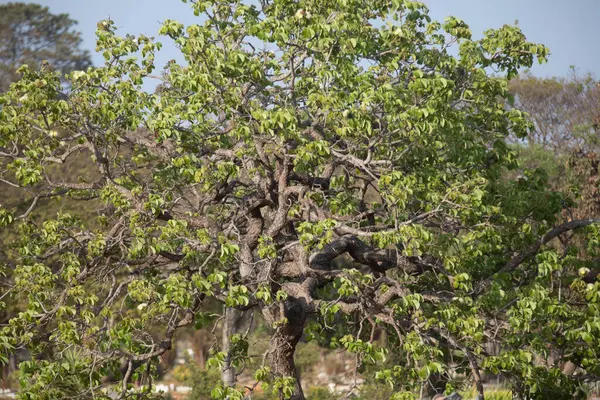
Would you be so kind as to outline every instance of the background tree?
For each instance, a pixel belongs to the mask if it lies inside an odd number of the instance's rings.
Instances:
[[[0,4],[0,92],[6,91],[11,83],[18,79],[17,69],[23,64],[27,64],[34,68],[39,68],[45,59],[48,63],[48,68],[55,68],[63,73],[86,68],[91,65],[89,52],[80,49],[81,43],[80,33],[74,30],[76,23],[65,14],[55,15],[50,13],[47,8],[36,4],[14,3]],[[9,208],[16,207],[20,209],[27,207],[32,199],[29,195],[10,187],[5,187],[0,194],[0,203]],[[6,250],[5,241],[8,236],[15,233],[6,228],[0,235],[0,260],[4,259]],[[2,370],[2,380],[6,380],[16,367],[16,359],[13,354],[8,364]],[[11,304],[7,309],[0,311],[0,323],[6,323],[12,315],[12,309],[17,308],[15,304]],[[64,172],[76,173],[84,166],[71,159],[68,168],[63,168]],[[2,163],[0,168],[4,169],[6,164]],[[37,209],[38,214],[44,214]]]
[[[534,125],[527,137],[527,144],[531,146],[537,145],[558,152],[565,152],[571,149],[580,148],[591,139],[596,123],[600,101],[600,89],[597,81],[591,74],[580,76],[573,67],[568,76],[561,78],[538,78],[526,73],[510,81],[509,87],[515,98],[515,106],[524,111],[528,112]]]
[[[47,7],[31,3],[7,3],[0,6],[0,92],[5,91],[10,83],[18,79],[16,71],[21,65],[26,64],[34,68],[39,68],[45,59],[51,67],[63,73],[84,69],[91,65],[90,55],[87,51],[80,48],[82,40],[79,32],[73,29],[77,23],[66,14],[51,14]]]
[[[514,106],[528,113],[534,123],[534,127],[525,141],[515,140],[517,150],[525,167],[542,169],[549,174],[552,187],[565,193],[572,201],[572,205],[562,212],[565,218],[594,218],[600,214],[600,201],[598,159],[600,150],[598,140],[598,133],[600,117],[600,82],[591,74],[581,75],[573,67],[566,78],[538,78],[527,73],[510,81],[509,87],[514,96]],[[570,243],[579,247],[581,260],[587,272],[582,279],[587,282],[593,282],[600,271],[596,252],[586,252],[587,243],[572,235],[563,235],[561,247]],[[572,368],[572,364],[567,364],[566,368]]]
[[[591,75],[579,75],[573,67],[566,78],[537,78],[527,73],[510,81],[510,89],[515,97],[514,106],[528,113],[535,125],[525,142],[517,146],[526,166],[530,168],[542,168],[548,172],[555,188],[571,193],[577,205],[569,211],[576,218],[594,217],[600,213],[600,195],[598,191],[598,132],[600,117],[600,83]]]
[[[346,0],[262,1],[258,4],[216,0],[190,3],[195,14],[206,16],[201,24],[187,26],[166,20],[160,32],[176,42],[187,63],[168,65],[160,92],[148,93],[141,89],[160,46],[147,37],[117,36],[111,20],[98,23],[98,48],[107,60],[104,66],[68,74],[66,92],[57,71],[22,69],[23,77],[1,100],[0,145],[9,169],[1,182],[34,194],[28,210],[0,209],[0,222],[19,226],[6,268],[13,275],[2,301],[22,305],[22,311],[1,329],[0,348],[4,355],[25,346],[33,357],[20,365],[21,397],[40,399],[153,397],[151,388],[161,356],[171,348],[174,334],[188,325],[200,329],[234,321],[228,314],[260,313],[271,337],[261,366],[251,367],[247,331],[236,326],[223,347],[216,342],[207,366],[236,373],[211,391],[214,398],[240,399],[259,384],[281,398],[305,398],[295,362],[295,349],[302,336],[325,346],[343,349],[354,356],[356,373],[373,371],[375,380],[390,387],[394,399],[413,399],[428,392],[448,392],[472,383],[483,400],[482,372],[502,373],[510,380],[515,395],[522,399],[584,398],[584,383],[600,375],[600,282],[584,282],[576,247],[559,252],[549,243],[576,229],[587,228],[590,252],[598,248],[597,219],[558,221],[566,198],[550,189],[544,171],[524,171],[521,179],[508,179],[505,172],[518,166],[506,141],[510,134],[524,139],[532,126],[520,110],[505,107],[509,93],[506,79],[487,75],[490,67],[509,77],[547,55],[547,48],[527,41],[518,28],[507,25],[473,41],[468,25],[453,17],[442,24],[431,20],[424,4],[413,1]],[[29,215],[42,198],[86,202],[98,198],[104,205],[96,227],[63,213],[36,223]],[[91,175],[53,177],[53,169],[78,151],[97,170]],[[257,385],[236,387],[237,372],[252,367]],[[577,366],[576,374],[565,375],[559,367],[567,361]],[[500,354],[490,355],[483,349],[491,343],[500,346]],[[224,314],[214,312],[214,302],[224,305]],[[459,56],[447,50],[456,43]]]
[[[539,78],[526,74],[510,81],[510,89],[515,97],[514,106],[528,113],[534,123],[534,128],[529,134],[524,146],[519,147],[527,166],[531,168],[540,167],[548,171],[556,188],[573,192],[578,205],[572,211],[577,218],[593,217],[600,213],[600,199],[598,189],[598,130],[600,126],[600,82],[591,75],[581,75],[573,68],[566,78]]]

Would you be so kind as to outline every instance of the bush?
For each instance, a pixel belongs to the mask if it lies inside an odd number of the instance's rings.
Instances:
[[[511,390],[503,388],[492,388],[494,389],[489,389],[485,391],[485,396],[486,400],[513,400],[513,395]],[[462,393],[461,394],[465,400],[473,400],[477,398],[477,393],[475,387],[470,390]]]
[[[177,377],[184,377],[186,383],[192,387],[192,391],[187,399],[188,400],[207,400],[211,398],[210,394],[213,389],[221,383],[221,377],[219,372],[215,370],[202,369],[192,363],[177,368]]]
[[[299,370],[301,374],[313,369],[320,359],[320,355],[323,350],[317,344],[313,342],[307,343],[300,343],[297,348],[295,360],[296,366]]]
[[[337,396],[333,393],[326,387],[311,387],[308,391],[307,396],[307,400],[337,400],[339,396]]]

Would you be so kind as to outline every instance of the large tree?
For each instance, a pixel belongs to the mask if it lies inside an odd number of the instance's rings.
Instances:
[[[534,76],[527,72],[509,82],[509,88],[515,97],[512,105],[528,113],[534,125],[527,137],[527,144],[531,146],[537,145],[563,154],[571,150],[588,147],[594,139],[594,130],[598,128],[600,111],[600,83],[590,74],[580,75],[573,66],[567,77],[539,78]]]
[[[64,14],[52,14],[47,8],[36,4],[14,3],[0,4],[0,92],[6,91],[11,83],[19,79],[18,68],[23,64],[27,64],[33,68],[38,69],[46,61],[45,68],[53,68],[63,73],[67,73],[77,69],[84,69],[91,65],[90,54],[80,48],[82,40],[79,33],[74,28],[77,23]],[[31,201],[32,197],[14,188],[5,187],[0,194],[0,204],[9,207],[15,207],[20,208]],[[9,228],[0,233],[0,263],[5,258],[5,240],[9,235],[14,234]],[[15,368],[16,358],[14,354],[7,365],[3,368],[0,377],[1,384]],[[19,309],[15,304],[11,304],[9,309],[0,310],[0,323],[6,323],[12,314],[12,309]],[[77,169],[82,166],[73,161],[68,169]],[[0,169],[4,169],[6,165],[2,161]],[[52,206],[48,208],[55,212],[56,208]]]
[[[576,249],[553,243],[564,234],[585,227],[592,252],[600,238],[595,219],[561,221],[564,196],[550,190],[544,173],[527,171],[515,181],[504,173],[518,164],[505,139],[512,134],[524,138],[532,126],[521,111],[506,107],[507,79],[549,53],[543,45],[529,43],[517,27],[503,26],[474,41],[465,22],[451,17],[442,24],[431,20],[423,3],[405,0],[262,0],[258,4],[216,0],[190,2],[200,24],[186,27],[175,21],[165,21],[160,33],[174,40],[187,62],[167,65],[159,91],[147,93],[140,87],[154,70],[154,54],[161,47],[148,37],[117,36],[111,20],[98,23],[98,48],[107,64],[68,75],[66,92],[56,71],[22,68],[23,78],[1,99],[0,154],[9,166],[1,182],[30,192],[33,201],[23,213],[0,208],[0,222],[18,225],[20,235],[4,268],[12,271],[1,301],[23,305],[22,312],[1,330],[0,355],[27,347],[32,359],[21,363],[21,397],[31,399],[80,398],[148,398],[158,362],[180,328],[214,323],[214,302],[222,303],[225,311],[216,320],[230,336],[206,364],[222,369],[225,382],[212,391],[215,398],[241,398],[250,388],[236,387],[236,375],[247,365],[248,341],[238,314],[260,312],[273,337],[255,379],[283,398],[304,399],[302,385],[294,363],[295,346],[304,337],[354,354],[356,371],[376,371],[376,379],[393,389],[395,399],[412,399],[431,390],[448,392],[471,381],[483,400],[482,372],[501,373],[509,379],[517,397],[531,399],[583,397],[584,383],[600,375],[600,283],[583,281]],[[105,207],[95,229],[67,214],[36,222],[31,217],[40,199],[81,201],[100,200]],[[55,169],[76,154],[87,157],[94,174],[56,177]],[[578,371],[566,376],[560,367],[571,361]],[[487,353],[489,344],[501,348],[497,355]]]
[[[75,70],[87,68],[91,63],[89,52],[80,48],[82,40],[79,32],[73,29],[77,23],[66,14],[52,14],[48,8],[37,4],[15,3],[0,4],[0,92],[5,91],[10,83],[18,79],[17,69],[25,63],[38,69],[43,61],[47,61],[51,67],[65,73]]]
[[[590,74],[581,75],[573,68],[566,78],[537,78],[527,73],[509,82],[509,89],[514,95],[514,106],[528,113],[534,125],[525,142],[518,148],[524,157],[525,165],[542,167],[549,171],[555,187],[573,191],[578,206],[572,211],[575,216],[580,218],[598,215],[600,208],[600,203],[598,159],[600,153],[598,135],[600,131],[600,82]]]

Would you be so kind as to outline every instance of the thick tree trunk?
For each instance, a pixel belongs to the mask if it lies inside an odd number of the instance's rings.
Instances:
[[[0,388],[5,389],[10,389],[9,384],[10,379],[12,375],[16,372],[18,368],[17,361],[17,354],[8,354],[8,362],[4,365],[2,367],[0,379]]]
[[[293,377],[295,380],[295,384],[294,393],[290,400],[303,400],[305,399],[302,388],[299,374],[294,361],[295,344],[294,339],[286,335],[287,336],[279,336],[274,339],[269,350],[270,354],[270,363],[274,374],[279,377]]]
[[[206,361],[210,348],[210,339],[206,330],[199,330],[194,332],[193,336],[192,336],[195,359],[199,367],[203,369],[206,367]]]
[[[295,380],[294,392],[290,400],[303,400],[305,399],[299,374],[294,361],[294,355],[296,347],[302,335],[307,312],[305,300],[290,297],[276,310],[271,308],[263,310],[266,320],[273,325],[277,326],[277,330],[271,341],[268,353],[268,358],[274,375],[278,377],[293,377]],[[284,395],[280,392],[280,399]],[[286,322],[282,322],[284,317]]]
[[[225,360],[225,364],[222,370],[222,377],[223,383],[227,386],[235,386],[236,376],[235,369],[231,364],[230,337],[238,332],[241,320],[243,315],[242,311],[237,310],[233,308],[227,307],[225,313],[222,337],[222,350],[226,355]]]

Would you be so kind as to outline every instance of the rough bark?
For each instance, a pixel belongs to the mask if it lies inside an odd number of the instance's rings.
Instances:
[[[294,358],[295,349],[302,335],[307,314],[307,305],[304,298],[289,297],[278,309],[270,308],[266,308],[262,311],[265,318],[272,326],[276,326],[276,332],[271,341],[267,355],[273,374],[277,377],[295,377],[295,386],[294,393],[290,400],[303,400],[305,399],[301,384],[299,373],[295,365]]]
[[[234,308],[227,307],[225,312],[222,336],[222,350],[226,355],[225,360],[225,364],[222,370],[222,377],[223,383],[227,386],[234,386],[236,379],[236,373],[231,361],[231,350],[230,346],[231,342],[231,336],[238,332],[241,320],[243,316],[242,312]]]

